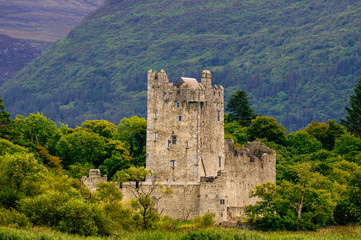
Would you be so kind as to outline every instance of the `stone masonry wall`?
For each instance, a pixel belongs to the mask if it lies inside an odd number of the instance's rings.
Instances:
[[[190,182],[198,182],[201,176],[212,176],[216,175],[217,171],[223,168],[224,158],[224,132],[223,128],[224,124],[223,105],[224,97],[223,88],[219,86],[212,87],[211,82],[211,74],[208,70],[202,72],[201,84],[196,79],[188,78],[182,78],[174,85],[170,83],[167,76],[163,70],[159,74],[151,70],[148,73],[148,100],[147,123],[147,168],[156,173],[158,181],[179,182],[185,183]]]

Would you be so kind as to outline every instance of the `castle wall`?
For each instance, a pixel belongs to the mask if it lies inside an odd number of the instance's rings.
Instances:
[[[176,183],[170,183],[164,182],[160,183],[164,189],[169,189],[173,192],[169,195],[165,195],[161,193],[161,188],[157,187],[151,194],[152,198],[156,203],[155,207],[158,213],[164,214],[176,219],[184,220],[189,219],[193,219],[199,215],[200,203],[200,183],[190,183],[186,184]],[[123,194],[123,200],[128,201],[126,200],[134,199],[134,192],[137,191],[136,187],[135,182],[127,182],[123,184],[122,190]],[[144,192],[149,192],[154,186],[151,182],[144,182],[138,187]],[[159,198],[159,200],[155,200]]]
[[[203,215],[209,212],[213,212],[215,215],[215,221],[220,222],[227,221],[227,214],[228,196],[228,192],[226,187],[227,181],[227,176],[225,172],[220,171],[217,177],[205,177],[201,178],[200,187],[200,200],[199,215]]]
[[[102,182],[107,182],[107,176],[105,175],[102,177],[99,169],[90,169],[89,172],[89,177],[83,176],[81,180],[88,188],[90,191],[91,192],[95,192],[97,188],[97,185]]]
[[[235,149],[233,140],[227,139],[225,142],[226,161],[225,170],[227,173],[227,190],[229,213],[229,217],[234,217],[243,212],[245,206],[256,203],[260,199],[254,198],[249,198],[250,190],[257,185],[268,182],[276,183],[276,152],[268,148],[261,142],[249,142],[246,148]]]

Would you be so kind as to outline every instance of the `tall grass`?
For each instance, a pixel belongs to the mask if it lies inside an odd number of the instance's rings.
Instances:
[[[13,240],[64,240],[115,240],[119,239],[126,240],[140,240],[144,239],[151,240],[216,240],[317,240],[332,240],[361,239],[361,227],[332,227],[325,229],[321,229],[316,232],[263,232],[234,229],[216,228],[212,228],[192,230],[177,231],[173,232],[163,231],[149,231],[131,232],[123,231],[108,237],[86,237],[67,234],[43,228],[16,229],[7,227],[0,227],[0,239]]]

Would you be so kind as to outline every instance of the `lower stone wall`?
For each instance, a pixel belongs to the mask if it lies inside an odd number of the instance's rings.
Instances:
[[[186,184],[178,183],[167,183],[169,182],[157,183],[163,186],[161,187],[158,186],[153,192],[154,185],[150,182],[145,182],[139,183],[138,189],[135,182],[126,182],[122,184],[123,200],[127,201],[134,198],[136,191],[141,191],[147,193],[152,191],[151,197],[156,203],[155,207],[158,213],[170,216],[170,217],[182,220],[191,219],[195,218],[199,215],[200,193],[200,183],[190,183]],[[165,189],[169,189],[173,191],[170,195],[166,195],[162,193]]]

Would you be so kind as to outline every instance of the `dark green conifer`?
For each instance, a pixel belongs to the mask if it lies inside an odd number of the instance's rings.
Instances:
[[[238,91],[234,94],[233,94],[228,103],[227,102],[226,110],[229,111],[229,120],[233,121],[237,121],[240,125],[244,126],[248,126],[251,124],[251,120],[257,117],[253,110],[250,106],[249,98],[246,92],[244,91]]]
[[[350,97],[349,101],[350,107],[345,107],[346,110],[348,115],[344,119],[340,119],[340,123],[347,128],[350,132],[355,134],[357,137],[361,137],[361,77],[360,77],[354,88],[355,93],[354,95],[350,95]]]

